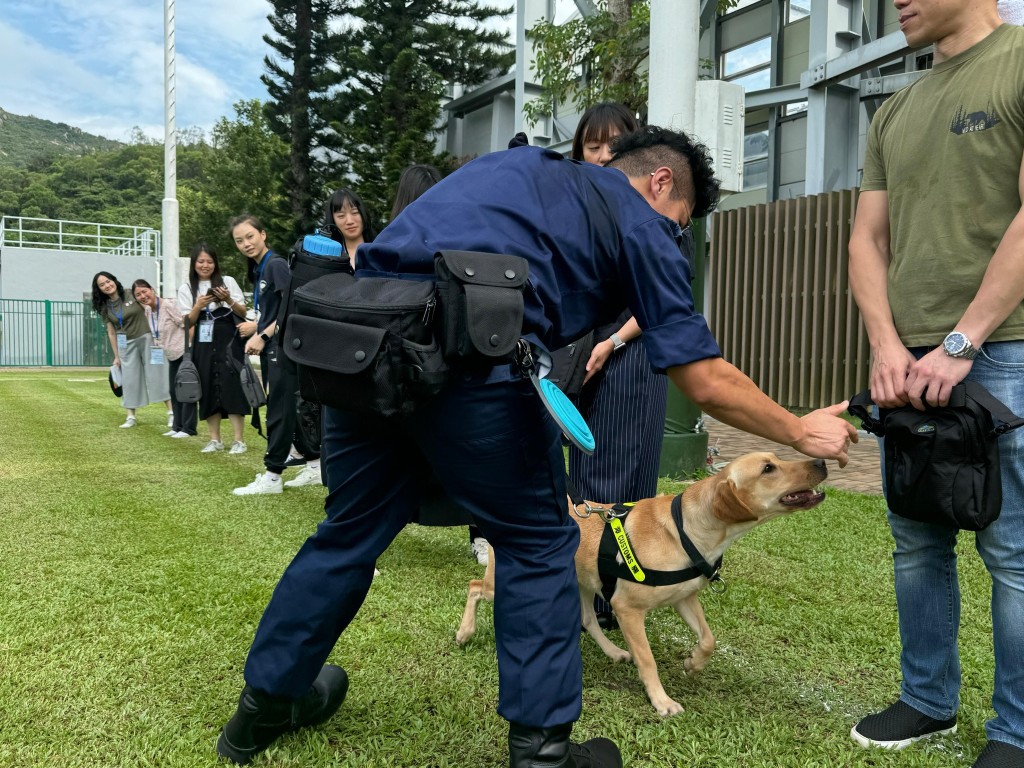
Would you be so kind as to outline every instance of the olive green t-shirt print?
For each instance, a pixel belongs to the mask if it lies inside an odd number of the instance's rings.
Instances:
[[[890,232],[889,300],[897,332],[906,346],[937,345],[958,321],[977,292],[989,262],[1014,216],[1021,210],[1019,179],[1024,151],[1024,28],[1004,24],[975,46],[939,64],[913,84],[893,95],[877,112],[869,130],[861,191],[882,190],[888,193]],[[988,340],[1024,340],[1024,306],[1018,306]]]

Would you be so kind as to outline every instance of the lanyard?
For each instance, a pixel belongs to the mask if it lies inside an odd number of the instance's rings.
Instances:
[[[155,339],[159,340],[160,336],[159,329],[159,321],[160,301],[158,297],[156,300],[156,311],[150,314],[150,322],[153,333]]]
[[[119,327],[119,330],[123,331],[124,327],[123,322],[123,314],[124,308],[123,304],[119,303],[117,311],[117,315]],[[113,308],[109,308],[112,315],[114,314]]]
[[[253,296],[253,308],[256,313],[259,313],[260,285],[262,275],[267,263],[272,256],[272,251],[268,250],[260,264],[255,276]]]

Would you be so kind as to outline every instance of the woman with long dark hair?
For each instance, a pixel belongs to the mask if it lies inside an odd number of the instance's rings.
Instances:
[[[121,283],[109,272],[101,271],[93,277],[91,289],[93,310],[106,321],[108,337],[113,354],[113,365],[120,367],[123,392],[122,406],[128,411],[121,428],[132,428],[137,424],[136,409],[157,402],[169,402],[169,392],[165,369],[151,364],[152,354],[151,334],[145,310],[132,296],[127,296]]]
[[[136,279],[131,287],[132,293],[138,303],[146,308],[147,319],[152,333],[153,357],[159,360],[160,372],[168,379],[169,405],[172,416],[164,435],[176,438],[186,438],[196,434],[197,410],[194,403],[181,403],[175,398],[174,381],[183,359],[184,341],[183,318],[175,300],[160,298],[149,282],[144,279]],[[161,350],[160,354],[154,353],[157,349]],[[152,358],[149,363],[155,364]]]
[[[349,188],[340,188],[331,195],[325,207],[325,225],[330,232],[331,237],[343,246],[354,271],[356,249],[364,242],[372,242],[377,233],[374,227],[370,213],[357,193]]]
[[[188,281],[178,288],[177,305],[187,320],[192,334],[193,360],[199,372],[203,395],[199,403],[199,418],[207,422],[209,441],[201,452],[208,453],[224,450],[221,438],[221,421],[227,415],[233,430],[233,441],[229,453],[243,454],[247,449],[244,439],[244,419],[251,411],[229,357],[241,363],[243,359],[242,340],[236,332],[236,324],[245,318],[246,306],[242,290],[231,276],[222,275],[216,251],[205,243],[199,243],[191,251]]]

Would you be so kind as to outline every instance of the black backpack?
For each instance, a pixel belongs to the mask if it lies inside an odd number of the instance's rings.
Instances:
[[[202,387],[198,370],[192,360],[189,333],[189,321],[187,317],[184,321],[185,339],[185,351],[174,380],[175,398],[179,403],[196,403],[200,401],[202,396]]]
[[[972,381],[965,381],[953,388],[948,406],[928,407],[922,412],[909,405],[896,409],[880,409],[878,419],[867,409],[873,404],[867,390],[850,399],[849,412],[861,420],[866,431],[884,438],[884,475],[886,500],[893,513],[912,520],[967,530],[982,530],[999,517],[1002,501],[998,437],[1024,424],[1024,419],[1018,417],[981,385]]]

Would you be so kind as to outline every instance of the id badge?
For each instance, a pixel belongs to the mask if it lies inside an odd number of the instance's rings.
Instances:
[[[161,348],[155,347],[151,348],[150,361],[150,365],[163,365],[165,362],[165,351]]]
[[[116,333],[116,345],[119,350],[123,350],[127,349],[127,335],[124,333]]]
[[[213,328],[214,322],[206,320],[199,323],[199,342],[206,343],[212,342],[213,338]]]

